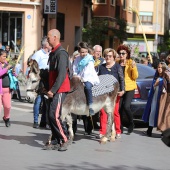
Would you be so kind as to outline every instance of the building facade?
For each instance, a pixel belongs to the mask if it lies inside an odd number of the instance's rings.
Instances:
[[[26,70],[28,58],[36,51],[40,48],[41,38],[47,34],[49,30],[57,28],[61,33],[61,43],[64,48],[67,49],[70,55],[74,52],[74,49],[77,44],[82,38],[82,29],[83,25],[87,24],[91,18],[91,8],[90,1],[86,0],[71,0],[73,1],[67,0],[0,0],[0,40],[3,45],[10,45],[12,55],[18,55],[23,46],[24,48],[24,53],[21,59],[22,66],[24,71]]]
[[[27,60],[29,56],[33,53],[33,51],[38,49],[40,46],[40,40],[43,34],[42,20],[41,7],[41,1],[39,0],[0,0],[0,41],[1,41],[3,45],[10,45],[12,55],[18,55],[22,47],[24,47],[24,53],[22,58],[20,59],[24,69],[26,66]]]
[[[160,43],[163,36],[166,30],[169,30],[169,25],[168,0],[141,0],[133,0],[131,8],[135,9],[138,13],[133,12],[132,19],[136,23],[132,27],[130,22],[129,25],[127,29],[128,35],[127,41],[124,42],[130,44],[135,44],[139,46],[139,51],[147,51],[146,44],[143,37],[143,33],[145,33],[150,51],[155,52],[157,52],[157,44]],[[140,24],[139,19],[139,17],[142,24],[143,25]]]
[[[109,22],[109,26],[113,28],[108,33],[109,39],[104,42],[104,47],[111,47],[116,49],[119,44],[121,43],[119,33],[116,29],[120,30],[122,26],[118,24],[117,19],[124,19],[127,25],[126,28],[127,37],[124,39],[123,43],[132,45],[136,45],[139,47],[139,51],[147,51],[146,44],[144,40],[143,33],[145,33],[150,51],[157,51],[157,45],[160,41],[166,30],[169,30],[169,25],[168,0],[112,0],[92,0],[93,4],[92,10],[94,17],[107,18]],[[139,17],[142,24],[142,26],[139,22]]]

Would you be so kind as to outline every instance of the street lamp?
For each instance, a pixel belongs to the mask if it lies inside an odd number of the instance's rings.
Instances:
[[[139,20],[139,24],[141,25],[143,35],[145,43],[146,43],[147,51],[149,55],[150,59],[150,62],[153,63],[152,57],[151,56],[149,47],[147,41],[145,33],[140,19],[139,14],[137,10],[131,7],[129,7],[130,11],[135,12]]]

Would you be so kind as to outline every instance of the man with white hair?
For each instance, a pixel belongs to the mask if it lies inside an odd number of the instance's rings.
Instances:
[[[99,67],[102,63],[103,65],[104,60],[105,59],[101,57],[102,55],[102,47],[99,45],[95,45],[93,48],[94,51],[93,56],[93,57],[95,61],[94,65],[95,65],[96,72],[98,73]]]
[[[49,69],[48,62],[49,57],[49,53],[51,49],[51,47],[48,42],[47,39],[46,35],[45,37],[42,38],[41,43],[41,49],[34,53],[34,54],[31,59],[34,60],[36,60],[38,64],[40,71],[40,75],[43,70]],[[40,107],[41,101],[43,100],[43,96],[40,94],[39,93],[35,100],[33,109],[34,115],[34,121],[33,128],[37,128],[39,127],[38,123],[38,119]],[[46,115],[45,110],[47,109],[43,109],[43,111],[41,119],[40,127],[46,127]],[[45,104],[43,104],[43,108],[45,108]],[[47,88],[48,88],[49,87],[44,87]],[[47,90],[49,89],[45,89]]]

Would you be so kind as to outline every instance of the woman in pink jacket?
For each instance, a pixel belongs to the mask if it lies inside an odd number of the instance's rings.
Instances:
[[[5,51],[1,49],[0,50],[0,108],[4,107],[4,114],[3,119],[7,128],[8,127],[10,126],[10,118],[11,102],[11,91],[9,87],[10,87],[10,82],[8,74],[8,70],[11,68],[11,64],[10,66],[6,61],[6,55],[7,57],[6,51]]]

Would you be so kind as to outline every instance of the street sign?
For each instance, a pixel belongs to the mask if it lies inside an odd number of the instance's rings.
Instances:
[[[56,14],[56,5],[57,1],[55,0],[44,0],[44,14]]]

